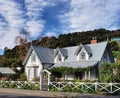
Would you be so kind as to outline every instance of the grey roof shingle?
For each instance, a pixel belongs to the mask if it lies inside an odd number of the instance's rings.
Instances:
[[[0,72],[3,74],[15,74],[15,72],[11,69],[7,67],[0,67]]]
[[[100,61],[107,46],[107,42],[100,42],[102,43],[92,44],[88,44],[83,46],[88,50],[86,51],[89,51],[92,55],[89,60],[90,61]],[[68,57],[65,61],[66,62],[72,62],[70,61],[75,62],[76,62],[77,58],[77,56],[73,53],[75,53],[79,46],[75,46],[71,47],[67,47],[63,49],[67,49],[68,54],[67,58]]]
[[[62,66],[67,67],[80,68],[84,68],[90,66],[94,66],[99,62],[95,61],[80,61],[76,62],[59,62],[53,65],[55,66],[52,67],[61,67]]]
[[[54,63],[54,53],[53,49],[46,48],[37,46],[33,46],[33,48],[37,54],[39,58],[42,63]]]
[[[63,56],[66,57],[67,55],[67,50],[62,48],[56,48],[58,49],[54,49],[54,58],[56,56],[59,51],[60,51]]]
[[[91,52],[91,48],[88,46],[81,44],[80,44],[76,50],[74,54],[75,54],[76,56],[83,47],[85,51],[89,54],[93,53]]]
[[[62,53],[65,58],[67,55],[67,50],[62,48],[60,48],[60,50]]]
[[[25,65],[27,62],[29,58],[32,51],[34,50],[36,54],[41,62],[41,63],[50,64],[50,67],[52,63],[53,65],[54,61],[54,50],[52,49],[42,47],[33,45],[32,44],[22,64]]]
[[[90,46],[83,45],[85,49],[88,53],[88,54],[92,54],[92,52]]]
[[[96,64],[100,61],[101,61],[102,55],[103,57],[104,52],[107,47],[107,42],[100,42],[102,43],[92,44],[83,45],[84,47],[88,52],[89,53],[93,54],[92,55],[89,60],[83,60],[77,61],[77,56],[75,54],[76,50],[80,47],[79,46],[67,47],[62,49],[66,49],[67,51],[68,55],[65,61],[63,62],[58,63],[54,64],[54,66],[52,67],[64,66],[62,65],[67,66],[74,67],[78,67],[82,66],[80,67],[94,66]]]

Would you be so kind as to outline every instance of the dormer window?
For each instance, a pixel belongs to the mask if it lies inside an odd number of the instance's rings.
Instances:
[[[62,61],[61,55],[59,53],[58,56],[58,61]]]
[[[60,62],[64,62],[67,57],[67,50],[62,48],[57,48],[54,53],[54,61],[55,63]]]
[[[85,59],[86,57],[84,52],[80,53],[80,59]]]
[[[82,44],[80,44],[80,45],[75,52],[76,57],[77,55],[77,60],[89,60],[92,54],[91,49],[90,47]]]

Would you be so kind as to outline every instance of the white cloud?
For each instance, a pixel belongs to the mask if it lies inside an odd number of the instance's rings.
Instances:
[[[45,21],[41,19],[42,13],[45,7],[49,5],[49,2],[47,2],[44,0],[25,0],[27,13],[26,14],[28,18],[26,24],[28,32],[30,32],[30,36],[32,37],[36,37],[40,35],[44,28]]]
[[[47,31],[47,33],[45,32],[46,33],[45,36],[57,36],[57,33],[55,32],[62,32],[57,29],[53,28],[50,30],[43,30],[45,29],[44,26],[46,25],[46,21],[48,20],[43,20],[42,17],[44,10],[47,7],[51,7],[59,5],[61,2],[66,4],[66,6],[59,8],[60,9],[60,14],[58,19],[60,19],[60,23],[62,30],[63,33],[66,33],[78,31],[82,31],[91,30],[99,28],[116,29],[118,28],[118,24],[117,24],[120,19],[119,17],[120,7],[120,0],[58,0],[60,1],[54,0],[20,0],[24,2],[24,6],[23,7],[23,3],[21,3],[16,0],[0,0],[0,40],[1,38],[0,45],[0,49],[4,49],[4,47],[12,48],[13,47],[16,45],[15,40],[17,36],[20,36],[20,30],[23,29],[27,30],[28,33],[29,31],[29,36],[30,38],[40,36],[42,31]],[[58,15],[54,16],[56,18],[57,16]]]
[[[4,49],[4,47],[12,48],[13,47],[17,44],[15,43],[16,37],[20,36],[20,32],[22,28],[23,29],[27,30],[28,33],[29,31],[29,38],[34,37],[36,37],[40,35],[44,28],[45,21],[41,19],[42,13],[43,12],[45,7],[51,4],[51,2],[48,2],[44,0],[23,0],[24,4],[24,8],[23,5],[23,3],[21,3],[16,0],[0,0],[0,39],[1,37],[0,45],[0,49]]]
[[[73,32],[78,31],[95,30],[93,29],[104,28],[109,29],[114,28],[118,28],[116,24],[116,22],[119,16],[117,15],[120,10],[120,0],[71,0],[70,5],[70,11],[59,16],[60,22],[61,20],[62,27],[62,31],[65,33]]]
[[[15,2],[12,1],[14,0],[8,0],[10,1],[6,0],[0,0],[0,18],[1,16],[0,21],[0,39],[1,37],[0,45],[0,49],[4,49],[5,46],[6,48],[6,46],[10,48],[11,48],[16,44],[14,43],[15,41],[16,36],[19,36],[19,31],[23,26],[24,28],[24,22],[25,20],[23,18],[23,11],[19,10],[21,9],[21,5]]]
[[[49,37],[56,36],[56,33],[54,32],[48,32],[43,36],[45,36]]]

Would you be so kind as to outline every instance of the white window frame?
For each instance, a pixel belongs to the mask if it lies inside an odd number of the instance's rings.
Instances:
[[[85,52],[81,52],[83,53],[80,53],[80,58],[81,60],[85,60],[86,59],[86,55]]]
[[[36,57],[35,53],[32,53],[31,56],[31,62],[36,62]]]

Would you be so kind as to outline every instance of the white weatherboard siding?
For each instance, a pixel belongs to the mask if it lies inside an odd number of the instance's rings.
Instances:
[[[34,62],[30,60],[32,60],[32,55],[29,56],[31,57],[29,57],[25,67],[25,72],[27,75],[27,79],[29,80],[33,80],[31,79],[35,78],[35,76],[38,76],[39,77],[40,72],[43,68],[43,66],[39,59],[38,58],[36,54],[35,57],[35,61]],[[31,54],[35,52],[33,50]],[[36,73],[36,71],[37,71],[37,72]],[[37,75],[35,75],[35,74],[36,74]]]

